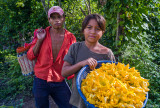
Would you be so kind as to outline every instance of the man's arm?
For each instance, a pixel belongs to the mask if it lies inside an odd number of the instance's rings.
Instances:
[[[45,37],[46,33],[47,32],[43,29],[41,28],[37,30],[37,37],[38,39],[34,47],[33,48],[33,52],[35,56],[38,54],[42,43]]]
[[[39,52],[40,47],[42,43],[43,42],[38,39],[34,47],[33,46],[33,51],[35,57]]]

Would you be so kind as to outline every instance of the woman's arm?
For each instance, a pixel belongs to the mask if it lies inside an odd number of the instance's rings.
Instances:
[[[73,74],[74,74],[80,69],[84,66],[87,65],[89,65],[92,70],[95,69],[96,65],[97,67],[97,60],[96,60],[92,58],[88,58],[87,60],[84,60],[74,65],[72,65],[69,63],[65,61],[64,62],[62,69],[62,73],[61,73],[63,77],[67,77]]]
[[[72,65],[69,63],[65,61],[64,62],[62,69],[62,73],[61,73],[63,77],[67,77],[73,74],[75,74],[75,72],[76,72],[82,67],[83,67],[81,62],[78,63],[74,65]]]

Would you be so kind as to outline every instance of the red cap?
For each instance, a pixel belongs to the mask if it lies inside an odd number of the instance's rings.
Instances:
[[[54,6],[50,8],[48,12],[48,18],[50,18],[50,15],[53,13],[57,13],[61,15],[61,17],[64,13],[63,9],[61,7],[57,6]]]

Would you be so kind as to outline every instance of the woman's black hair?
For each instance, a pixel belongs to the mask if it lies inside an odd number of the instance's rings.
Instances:
[[[104,33],[105,31],[106,25],[106,21],[103,16],[102,16],[98,14],[89,14],[91,15],[87,15],[84,19],[82,23],[82,26],[81,33],[85,32],[84,31],[84,30],[88,24],[91,19],[95,19],[97,22],[100,28]]]

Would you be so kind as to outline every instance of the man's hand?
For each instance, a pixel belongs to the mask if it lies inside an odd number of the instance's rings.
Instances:
[[[46,33],[45,29],[42,29],[42,27],[37,30],[37,35],[38,41],[42,42],[44,39],[46,35]]]
[[[94,70],[97,65],[97,60],[96,60],[93,58],[89,58],[86,60],[82,61],[82,66],[89,65],[90,69],[93,70]]]
[[[36,31],[38,40],[37,41],[34,47],[33,48],[33,52],[35,56],[39,53],[39,50],[42,43],[46,35],[46,31],[43,29],[41,28],[43,27],[40,28]]]

